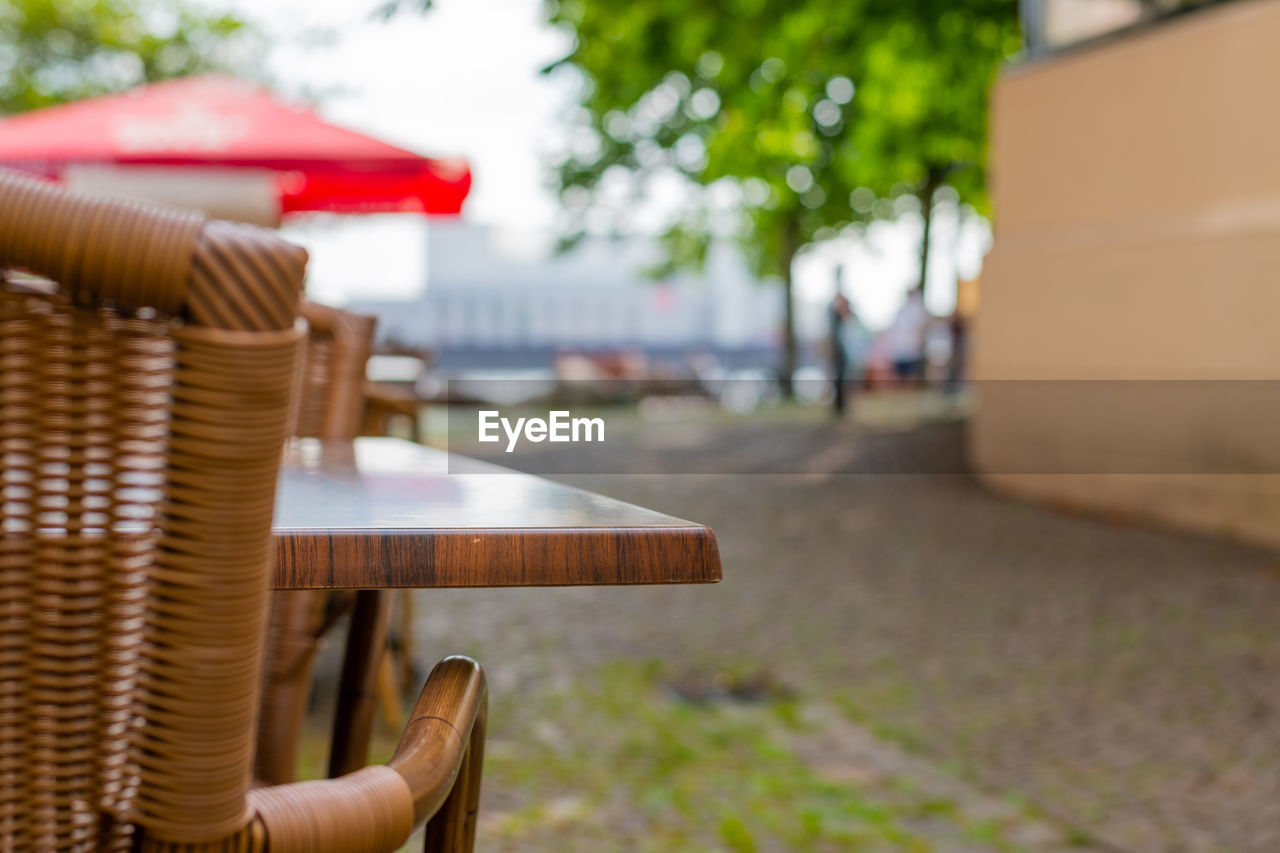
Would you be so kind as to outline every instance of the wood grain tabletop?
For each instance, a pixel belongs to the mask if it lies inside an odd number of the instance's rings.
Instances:
[[[551,481],[393,438],[358,438],[354,443],[295,439],[288,451],[278,491],[274,528],[276,545],[274,586],[281,589],[404,588],[705,583],[719,581],[721,573],[716,537],[707,527]]]

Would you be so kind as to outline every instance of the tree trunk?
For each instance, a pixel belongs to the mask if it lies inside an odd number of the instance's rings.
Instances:
[[[920,271],[918,285],[921,291],[922,295],[927,292],[927,275],[931,244],[931,225],[934,195],[941,185],[944,174],[943,170],[931,168],[918,192],[923,222],[923,229],[920,252]]]
[[[779,374],[779,385],[783,398],[787,400],[794,400],[793,378],[797,365],[797,343],[793,286],[793,262],[799,247],[795,227],[789,224],[783,234],[779,262],[784,290],[784,343]]]

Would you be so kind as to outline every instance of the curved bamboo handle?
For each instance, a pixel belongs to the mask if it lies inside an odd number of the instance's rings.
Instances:
[[[250,800],[273,853],[387,853],[398,848],[418,824],[438,811],[461,780],[478,789],[478,779],[458,780],[476,726],[483,726],[488,691],[483,671],[475,661],[455,655],[438,663],[429,675],[393,758],[386,766],[371,766],[335,779],[303,782],[253,790]],[[473,798],[475,789],[463,793]]]

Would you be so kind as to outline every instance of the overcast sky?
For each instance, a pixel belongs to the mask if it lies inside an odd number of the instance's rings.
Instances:
[[[549,231],[554,225],[557,201],[546,185],[545,155],[566,142],[562,118],[572,105],[575,86],[570,75],[545,76],[538,69],[567,52],[568,38],[541,23],[542,0],[437,0],[431,13],[403,12],[388,22],[370,16],[377,0],[227,0],[232,6],[276,33],[294,34],[313,29],[330,33],[331,40],[307,46],[291,35],[274,42],[268,70],[287,92],[322,92],[320,112],[328,119],[429,156],[464,156],[471,164],[475,182],[463,212],[467,220],[514,230]],[[919,218],[872,228],[865,238],[819,249],[797,267],[800,295],[816,303],[830,298],[833,265],[844,262],[855,306],[873,326],[887,322],[916,273]],[[422,230],[412,217],[375,217],[339,228],[331,226],[292,229],[314,252],[313,292],[320,298],[342,301],[372,248],[378,257],[395,259],[396,274],[387,278],[379,295],[408,294],[422,279]],[[988,238],[984,227],[970,226],[956,239],[953,214],[943,209],[935,219],[937,243],[931,270],[931,308],[942,314],[950,310],[957,262],[964,277],[976,273]]]

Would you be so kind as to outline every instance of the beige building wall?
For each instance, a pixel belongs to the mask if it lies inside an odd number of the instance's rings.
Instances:
[[[1280,344],[1280,0],[1240,0],[1180,17],[1151,29],[1010,70],[998,82],[993,100],[992,161],[996,240],[985,265],[972,362],[979,397],[970,439],[974,469],[996,488],[1087,509],[1163,520],[1280,545]]]

